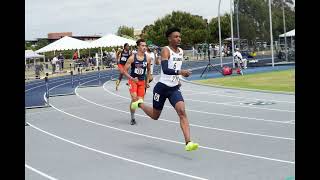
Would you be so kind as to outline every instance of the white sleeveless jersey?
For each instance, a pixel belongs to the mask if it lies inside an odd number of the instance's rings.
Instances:
[[[175,53],[174,51],[169,48],[169,46],[164,47],[167,48],[168,48],[170,53],[170,57],[168,61],[168,68],[170,69],[177,70],[181,70],[182,63],[183,59],[183,51],[181,48],[177,48],[179,49],[179,53]],[[178,84],[180,80],[180,75],[170,75],[164,74],[162,69],[161,68],[161,73],[159,81],[160,82],[170,87],[174,87],[174,86],[178,85]]]

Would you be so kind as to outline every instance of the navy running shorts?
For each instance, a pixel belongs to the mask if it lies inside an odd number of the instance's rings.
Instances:
[[[170,87],[160,82],[158,82],[154,88],[153,91],[153,108],[158,110],[162,110],[166,100],[168,98],[172,106],[175,107],[176,103],[180,101],[184,101],[180,90],[179,85],[172,87]]]

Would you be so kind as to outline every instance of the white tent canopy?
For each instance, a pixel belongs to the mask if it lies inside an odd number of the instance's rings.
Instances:
[[[91,42],[90,45],[91,48],[107,47],[122,46],[126,43],[127,43],[131,46],[132,46],[136,45],[136,41],[129,39],[114,35],[115,34],[108,34],[96,40]]]
[[[38,54],[35,52],[31,50],[25,50],[25,59],[34,58],[43,58],[46,56]]]
[[[66,36],[62,38],[40,49],[36,51],[38,53],[54,51],[67,50],[74,50],[85,49],[90,48],[89,43],[85,41],[80,40]]]
[[[279,37],[284,37],[286,34],[286,37],[295,37],[295,29],[292,30],[283,34],[279,35]]]
[[[30,59],[43,58],[44,60],[45,56],[43,55],[37,54],[37,53],[31,50],[25,50],[25,64],[27,64],[27,59]],[[35,60],[33,61],[34,63],[35,66]],[[30,60],[29,61],[30,63]]]

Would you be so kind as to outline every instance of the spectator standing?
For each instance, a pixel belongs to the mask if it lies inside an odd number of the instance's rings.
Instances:
[[[76,50],[73,55],[73,58],[71,58],[75,61],[79,60],[78,59],[78,55],[77,50]]]
[[[58,60],[59,60],[61,67],[60,65],[60,70],[63,70],[64,68],[64,57],[61,52],[59,56],[58,55]]]
[[[56,57],[55,55],[51,62],[52,66],[52,73],[54,74],[56,70],[56,65],[58,61],[57,55]]]

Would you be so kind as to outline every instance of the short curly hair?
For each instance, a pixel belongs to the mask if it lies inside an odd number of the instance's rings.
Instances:
[[[166,34],[165,32],[166,37],[168,37],[174,32],[179,32],[180,34],[180,29],[176,27],[171,27],[173,28],[169,28],[166,32]]]

